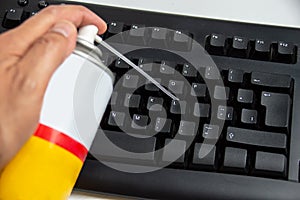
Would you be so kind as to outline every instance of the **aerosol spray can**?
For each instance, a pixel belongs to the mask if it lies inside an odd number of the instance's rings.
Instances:
[[[41,113],[40,123],[35,133],[10,163],[6,167],[2,173],[0,179],[0,200],[54,200],[67,199],[71,192],[93,140],[113,90],[113,75],[109,69],[100,61],[102,55],[100,50],[94,44],[94,40],[98,30],[95,26],[87,26],[80,29],[78,35],[77,45],[75,50],[58,69],[54,74],[47,88]]]

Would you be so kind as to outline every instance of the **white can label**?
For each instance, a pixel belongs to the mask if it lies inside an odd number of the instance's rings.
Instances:
[[[46,92],[41,112],[40,123],[50,127],[67,135],[80,143],[89,149],[91,145],[113,90],[113,85],[112,78],[103,70],[95,64],[80,56],[72,53],[61,66],[57,70],[51,79]]]

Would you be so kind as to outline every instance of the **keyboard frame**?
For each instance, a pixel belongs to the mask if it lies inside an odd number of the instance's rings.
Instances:
[[[218,173],[172,169],[163,169],[154,172],[142,174],[130,174],[114,170],[94,160],[86,160],[85,164],[76,185],[76,189],[98,192],[111,193],[142,198],[177,199],[193,199],[197,198],[210,199],[299,199],[300,195],[299,173],[300,147],[300,134],[297,133],[300,129],[300,109],[300,29],[226,21],[211,19],[192,17],[185,17],[177,15],[167,14],[97,5],[91,5],[85,4],[89,8],[108,21],[118,20],[121,16],[123,22],[130,24],[132,23],[143,24],[147,21],[147,25],[152,26],[165,26],[174,29],[180,28],[181,29],[192,30],[199,33],[199,38],[194,38],[204,46],[204,40],[205,36],[214,33],[224,33],[229,36],[239,35],[253,39],[259,36],[263,39],[273,38],[271,40],[278,41],[288,39],[288,42],[292,42],[298,46],[297,64],[286,64],[270,62],[264,62],[264,68],[261,68],[260,61],[216,56],[212,56],[217,65],[221,62],[224,69],[229,66],[232,68],[242,69],[246,72],[254,71],[271,72],[290,75],[294,80],[293,109],[291,115],[292,123],[290,139],[290,153],[288,171],[288,181],[256,177],[252,177]],[[2,23],[6,9],[19,7],[16,1],[6,0],[0,3],[0,19]],[[38,11],[37,1],[31,0],[25,10]],[[47,1],[51,4],[58,4],[58,1]],[[251,70],[247,67],[251,63]],[[148,17],[135,17],[145,15]],[[72,2],[72,4],[83,4]]]

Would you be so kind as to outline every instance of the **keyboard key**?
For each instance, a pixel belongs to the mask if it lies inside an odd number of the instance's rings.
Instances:
[[[183,67],[182,71],[182,75],[186,77],[197,77],[197,70],[192,66],[188,64],[184,64]]]
[[[218,139],[220,135],[219,128],[219,126],[218,125],[214,125],[204,124],[203,128],[203,132],[202,134],[203,138],[210,139]]]
[[[12,8],[14,9],[9,9],[6,13],[3,23],[3,27],[6,28],[11,29],[9,28],[14,28],[19,25],[24,21],[26,17],[26,13],[25,13],[23,8]]]
[[[210,105],[208,104],[199,103],[195,103],[194,110],[194,116],[199,117],[207,117],[205,118],[209,117],[210,111]]]
[[[170,139],[166,139],[165,141],[165,145],[163,150],[162,161],[168,162],[172,162],[181,163],[183,164],[184,162],[186,147],[186,141],[182,140]]]
[[[226,147],[225,150],[224,163],[224,167],[237,168],[239,168],[245,170],[246,166],[247,156],[247,150],[243,149],[234,148],[230,147]]]
[[[114,57],[113,57],[106,53],[103,53],[102,57],[100,59],[103,64],[107,66],[111,65],[114,61]],[[116,62],[115,63],[116,65]]]
[[[173,31],[170,33],[171,37],[171,40],[169,44],[170,49],[180,51],[190,51],[192,47],[192,35],[189,33],[182,31],[180,31],[176,30],[178,31]]]
[[[253,92],[252,90],[240,89],[238,91],[237,101],[243,103],[252,103],[253,101]]]
[[[213,145],[198,143],[196,143],[195,146],[194,150],[193,159],[192,163],[195,164],[210,166],[213,168],[214,168],[216,157],[216,147]]]
[[[263,40],[259,39],[256,39],[254,45],[253,52],[251,56],[252,59],[259,60],[267,61],[270,60],[271,52],[271,43],[268,41]]]
[[[248,47],[248,39],[243,37],[235,36],[233,38],[232,44],[232,48],[239,50],[246,50]]]
[[[139,164],[139,161],[149,161],[154,162],[155,158],[155,153],[156,139],[155,137],[145,138],[141,139],[141,138],[132,137],[131,135],[135,135],[130,133],[126,134],[123,132],[104,130],[105,134],[109,140],[109,141],[103,139],[103,136],[98,136],[103,133],[96,133],[95,142],[92,148],[93,154],[96,154],[96,157],[101,157],[99,158],[110,160],[128,163],[132,163],[135,159]],[[112,146],[111,142],[118,147]]]
[[[242,109],[242,111],[241,122],[249,124],[256,124],[257,122],[257,112],[256,110]]]
[[[151,91],[159,91],[159,88],[147,79],[146,81],[145,88],[146,90]],[[161,79],[159,78],[153,78],[159,83],[161,83]]]
[[[217,67],[207,66],[205,70],[205,78],[211,80],[217,80],[221,79],[221,77],[219,69]]]
[[[229,69],[228,80],[229,82],[238,83],[242,83],[243,81],[244,71],[235,69]]]
[[[41,9],[45,8],[49,6],[49,3],[48,2],[43,0],[39,0],[38,5],[39,8]]]
[[[272,61],[280,62],[289,64],[291,63],[295,63],[296,59],[296,47],[291,43],[281,41],[277,44],[273,45],[273,48]]]
[[[119,57],[115,62],[115,67],[121,69],[129,69],[130,66],[121,59]]]
[[[180,135],[187,136],[194,136],[196,132],[196,130],[195,123],[193,122],[184,121],[180,121],[180,123],[178,132]]]
[[[285,149],[287,146],[287,138],[285,134],[281,133],[277,133],[269,132],[254,130],[231,127],[228,127],[227,130],[227,138],[226,136],[227,141],[244,144],[269,147]]]
[[[138,108],[140,104],[141,97],[140,95],[130,94],[127,93],[125,97],[124,104],[125,107],[136,108]]]
[[[159,27],[155,27],[150,31],[152,31],[151,38],[151,39],[155,40],[155,39],[161,42],[164,42],[166,40],[167,36],[167,30],[168,29]]]
[[[248,39],[243,37],[235,36],[234,36],[232,40],[232,42],[228,55],[234,57],[243,58],[247,58],[248,56]]]
[[[119,112],[111,111],[109,116],[108,123],[109,125],[114,126],[122,127],[124,125],[125,117],[125,113],[121,112]]]
[[[207,51],[211,54],[216,55],[225,55],[226,37],[224,35],[220,34],[212,34],[208,37],[207,38],[206,43],[206,47],[205,47]]]
[[[163,98],[155,97],[149,97],[148,99],[147,108],[148,110],[153,111],[162,111],[163,102]]]
[[[18,0],[18,5],[22,6],[23,7],[27,5],[28,4],[28,0]]]
[[[166,48],[167,38],[167,33],[168,33],[166,28],[154,27],[156,28],[151,28],[151,34],[149,44],[150,47],[159,48]]]
[[[290,55],[294,53],[293,51],[294,49],[294,45],[291,43],[289,43],[281,41],[279,42],[278,43],[278,53],[282,54],[283,55]]]
[[[283,75],[267,73],[259,72],[252,72],[251,77],[251,83],[257,85],[273,87],[290,88],[291,81],[291,77],[288,75]]]
[[[228,100],[229,98],[229,87],[215,86],[214,94],[214,98],[220,100]]]
[[[132,122],[131,127],[135,129],[146,129],[148,124],[149,117],[144,115],[141,115],[135,114],[134,113]]]
[[[144,45],[146,44],[146,40],[147,38],[145,25],[141,25],[135,24],[133,25],[131,25],[131,27],[129,31],[128,36],[127,43],[131,45]]]
[[[155,127],[155,131],[157,132],[161,132],[166,133],[170,132],[172,123],[172,120],[170,119],[162,118],[158,117],[156,120]]]
[[[153,61],[152,59],[143,58],[139,58],[138,65],[139,67],[145,71],[150,72],[148,71],[152,71]]]
[[[262,152],[258,151],[256,153],[255,170],[261,170],[270,171],[274,172],[285,173],[287,160],[285,156],[281,154],[270,153],[266,152]]]
[[[191,95],[194,96],[201,97],[205,97],[206,95],[206,89],[207,89],[205,84],[193,83],[192,82]]]
[[[176,114],[185,114],[186,110],[186,101],[182,101],[172,100],[170,110],[171,113]]]
[[[122,85],[127,88],[137,88],[139,77],[140,76],[134,75],[125,74],[123,79],[123,83]]]
[[[223,120],[232,120],[233,118],[233,107],[221,106],[219,106],[218,109],[217,115],[218,119]]]
[[[166,61],[162,61],[160,67],[160,73],[169,75],[173,75],[175,72],[175,63]]]
[[[107,38],[112,37],[107,41],[116,42],[121,42],[125,41],[123,39],[123,34],[122,34],[124,26],[124,23],[120,22],[112,22],[108,24],[107,33],[106,31],[105,38]]]
[[[267,92],[262,92],[261,100],[261,104],[265,106],[266,106],[266,114],[265,123],[267,126],[282,127],[288,127],[289,121],[290,110],[291,102],[290,98],[288,94],[283,94]]]
[[[176,94],[182,94],[183,92],[184,82],[182,81],[170,80],[169,83],[168,87],[170,91]]]

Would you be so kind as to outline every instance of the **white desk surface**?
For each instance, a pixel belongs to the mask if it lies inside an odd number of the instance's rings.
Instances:
[[[158,12],[179,14],[184,15],[204,17],[209,18],[224,19],[233,21],[237,21],[254,23],[275,25],[300,28],[300,0],[69,0],[74,1],[88,2],[98,4],[129,8],[133,8],[143,10],[149,10]],[[73,200],[120,199],[119,197],[107,196],[102,196],[77,192],[75,191],[68,200]]]
[[[128,8],[134,8],[144,10],[148,10],[167,13],[171,13],[194,16],[213,18],[254,23],[286,26],[293,27],[300,27],[300,0],[66,0],[69,1],[84,2]]]

